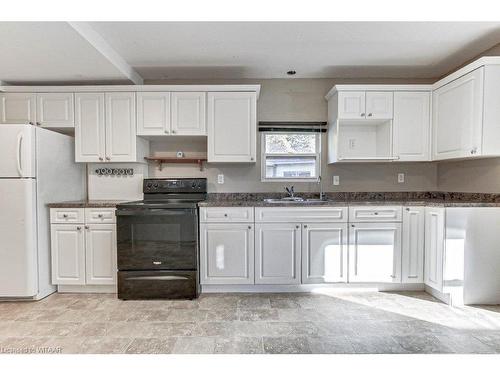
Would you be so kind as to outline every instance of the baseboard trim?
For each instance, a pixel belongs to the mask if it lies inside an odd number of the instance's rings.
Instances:
[[[291,285],[205,285],[201,285],[201,293],[265,293],[294,292],[326,292],[329,290],[335,291],[346,290],[352,291],[357,290],[387,291],[424,291],[424,284],[417,283],[411,284],[381,284],[359,283],[350,283],[348,284],[342,283],[336,284],[313,284]]]
[[[446,293],[444,293],[427,285],[425,285],[425,292],[429,294],[444,303],[448,305],[452,305],[452,299],[450,294]]]
[[[58,293],[117,293],[117,285],[58,285]]]

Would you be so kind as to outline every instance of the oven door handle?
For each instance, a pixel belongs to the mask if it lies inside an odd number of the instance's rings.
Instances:
[[[127,277],[126,280],[172,280],[170,281],[177,280],[189,280],[189,278],[184,276],[168,276],[162,275],[164,276],[137,276]]]
[[[155,215],[158,216],[183,216],[187,214],[191,214],[195,215],[197,210],[191,209],[182,210],[160,209],[153,209],[131,210],[121,210],[117,209],[116,212],[116,216],[151,216]]]

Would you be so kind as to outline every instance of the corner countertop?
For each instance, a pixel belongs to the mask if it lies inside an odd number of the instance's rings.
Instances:
[[[125,201],[107,200],[80,200],[76,201],[69,201],[50,203],[46,205],[50,208],[115,208],[117,204],[124,202]]]

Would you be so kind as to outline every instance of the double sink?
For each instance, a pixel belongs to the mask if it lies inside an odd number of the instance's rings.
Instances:
[[[328,201],[326,199],[314,198],[310,198],[306,199],[299,197],[285,197],[283,198],[270,198],[264,199],[264,202],[268,203],[272,203],[293,204],[293,203],[300,204],[304,204],[304,203],[308,204],[320,203]]]

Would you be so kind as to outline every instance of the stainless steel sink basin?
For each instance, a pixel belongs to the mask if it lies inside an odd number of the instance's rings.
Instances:
[[[311,203],[311,204],[324,202],[326,201],[318,198],[316,200],[315,198],[305,199],[298,197],[291,198],[287,197],[285,198],[272,198],[264,199],[265,202],[270,203],[281,203],[285,204],[302,203]]]

